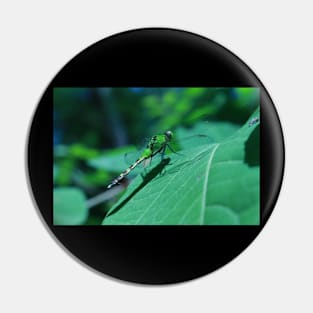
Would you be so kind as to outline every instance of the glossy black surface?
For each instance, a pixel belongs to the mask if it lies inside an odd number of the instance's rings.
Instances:
[[[190,33],[165,29],[144,29],[120,34],[101,41],[83,51],[68,63],[56,76],[46,90],[38,106],[29,135],[28,162],[30,183],[38,207],[45,221],[58,240],[75,256],[96,270],[120,279],[141,283],[156,284],[173,283],[188,280],[211,272],[229,262],[246,248],[258,234],[271,214],[279,193],[284,169],[284,145],[280,123],[272,101],[261,83],[252,71],[239,59],[226,49],[209,40]],[[53,182],[52,163],[52,132],[53,87],[72,87],[123,86],[173,86],[238,87],[243,86],[260,87],[261,93],[261,226],[256,226],[138,226],[69,226],[52,226],[52,190]]]

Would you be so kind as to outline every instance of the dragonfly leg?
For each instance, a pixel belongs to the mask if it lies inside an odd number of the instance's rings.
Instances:
[[[163,162],[165,153],[165,150],[166,146],[164,146],[161,150],[160,152],[161,156],[161,162]]]
[[[185,156],[183,154],[176,152],[168,143],[167,146],[170,150],[172,152],[178,155],[183,156]]]

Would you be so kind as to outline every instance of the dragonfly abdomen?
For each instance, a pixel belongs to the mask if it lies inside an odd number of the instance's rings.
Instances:
[[[107,187],[107,189],[108,189],[118,184],[119,184],[120,181],[130,173],[128,172],[130,172],[146,158],[144,157],[142,157],[137,160],[123,172],[112,181]]]
[[[143,161],[146,160],[151,160],[152,157],[158,153],[162,153],[162,160],[166,148],[171,140],[173,135],[171,131],[166,131],[164,134],[160,135],[153,136],[150,140],[146,148],[143,152],[140,158],[136,161],[110,183],[107,188],[110,188],[116,185],[126,176],[139,164]]]

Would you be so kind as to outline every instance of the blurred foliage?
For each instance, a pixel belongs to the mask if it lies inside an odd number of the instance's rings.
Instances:
[[[123,157],[125,153],[136,150],[144,138],[169,130],[173,131],[176,138],[173,146],[178,150],[184,148],[182,138],[190,137],[192,141],[196,142],[195,136],[205,132],[207,128],[212,130],[207,139],[209,141],[217,135],[212,132],[218,128],[220,134],[227,135],[233,132],[243,125],[258,106],[260,100],[259,89],[255,88],[147,88],[136,87],[132,88],[54,88],[54,110],[53,114],[54,130],[54,161],[53,170],[55,194],[59,195],[58,190],[62,191],[62,197],[66,197],[66,193],[75,190],[87,199],[91,199],[104,192],[109,193],[105,200],[95,204],[86,200],[85,205],[88,210],[85,219],[74,219],[67,224],[100,224],[108,211],[121,195],[113,189],[106,192],[106,187],[111,180],[128,166]]]
[[[68,188],[56,188],[53,193],[54,209],[53,219],[54,225],[78,225],[83,223],[86,221],[88,214],[88,210],[86,206],[86,200],[84,194],[79,189],[75,188]]]

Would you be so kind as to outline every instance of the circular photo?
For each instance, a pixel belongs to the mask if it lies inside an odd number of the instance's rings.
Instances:
[[[281,185],[284,167],[284,145],[281,127],[275,107],[263,85],[247,65],[230,51],[209,39],[179,30],[152,28],[128,31],[106,38],[85,49],[66,64],[53,79],[42,96],[33,118],[28,144],[28,171],[31,188],[39,211],[50,231],[68,252],[96,271],[126,281],[148,284],[167,284],[185,281],[213,272],[228,263],[245,250],[261,231],[274,208]]]

